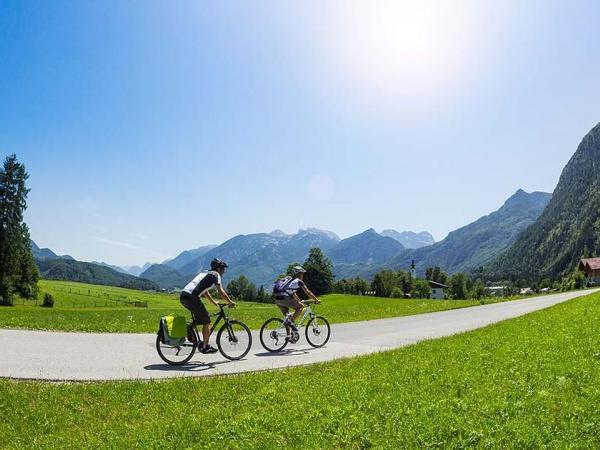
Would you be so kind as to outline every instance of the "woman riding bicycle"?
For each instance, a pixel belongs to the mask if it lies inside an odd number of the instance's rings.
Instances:
[[[300,266],[295,266],[292,270],[292,275],[278,281],[276,285],[278,286],[274,293],[275,303],[286,317],[284,324],[289,325],[292,330],[299,331],[295,323],[302,312],[304,305],[297,294],[300,289],[311,299],[320,304],[320,301],[307,287],[303,280],[306,270]],[[289,317],[289,312],[290,308],[294,310],[294,314]]]

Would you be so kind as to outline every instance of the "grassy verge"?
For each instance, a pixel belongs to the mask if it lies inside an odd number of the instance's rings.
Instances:
[[[0,380],[0,446],[77,448],[82,447],[130,448],[189,447],[246,448],[553,448],[600,448],[600,295],[596,294],[476,331],[371,356],[273,372],[250,373],[235,376],[155,382],[129,382],[58,385]]]
[[[146,293],[125,289],[67,282],[49,281],[40,281],[41,293],[51,293],[55,299],[55,308],[43,308],[32,302],[17,301],[17,306],[0,308],[0,327],[74,331],[121,332],[156,332],[159,317],[171,313],[176,312],[186,315],[190,314],[179,303],[178,296],[174,294]],[[322,298],[323,304],[318,307],[319,312],[327,317],[333,323],[357,321],[417,314],[477,305],[478,301],[456,301],[391,299],[332,294]],[[259,328],[266,319],[281,313],[274,305],[248,302],[238,302],[238,307],[232,312],[233,316],[245,322],[252,328]],[[130,307],[127,302],[146,302],[149,308]],[[210,304],[208,310],[217,311]]]

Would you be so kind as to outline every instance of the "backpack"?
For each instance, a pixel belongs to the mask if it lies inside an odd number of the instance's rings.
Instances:
[[[288,295],[288,294],[285,289],[293,280],[294,279],[290,276],[286,276],[286,277],[280,279],[275,282],[273,288],[273,295],[278,296]]]
[[[186,318],[182,316],[168,315],[160,318],[160,331],[162,331],[162,337],[161,341],[165,344],[170,345],[181,345],[187,335],[187,325]]]

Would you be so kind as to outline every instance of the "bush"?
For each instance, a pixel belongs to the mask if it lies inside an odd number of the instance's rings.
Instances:
[[[390,296],[392,298],[402,298],[404,297],[404,293],[402,289],[397,287],[393,289]]]
[[[40,306],[44,307],[51,308],[54,306],[54,299],[52,295],[48,293],[47,292],[44,296],[42,305]]]
[[[414,280],[412,289],[411,293],[413,298],[418,298],[423,299],[430,298],[432,291],[429,285],[428,281],[421,279]]]
[[[12,287],[9,281],[6,277],[2,279],[0,276],[0,306],[13,306],[13,302]]]

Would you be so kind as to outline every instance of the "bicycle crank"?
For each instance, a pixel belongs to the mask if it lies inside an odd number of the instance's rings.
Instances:
[[[289,337],[289,341],[293,344],[297,343],[298,342],[300,338],[300,334],[296,331],[291,331],[291,333]]]

